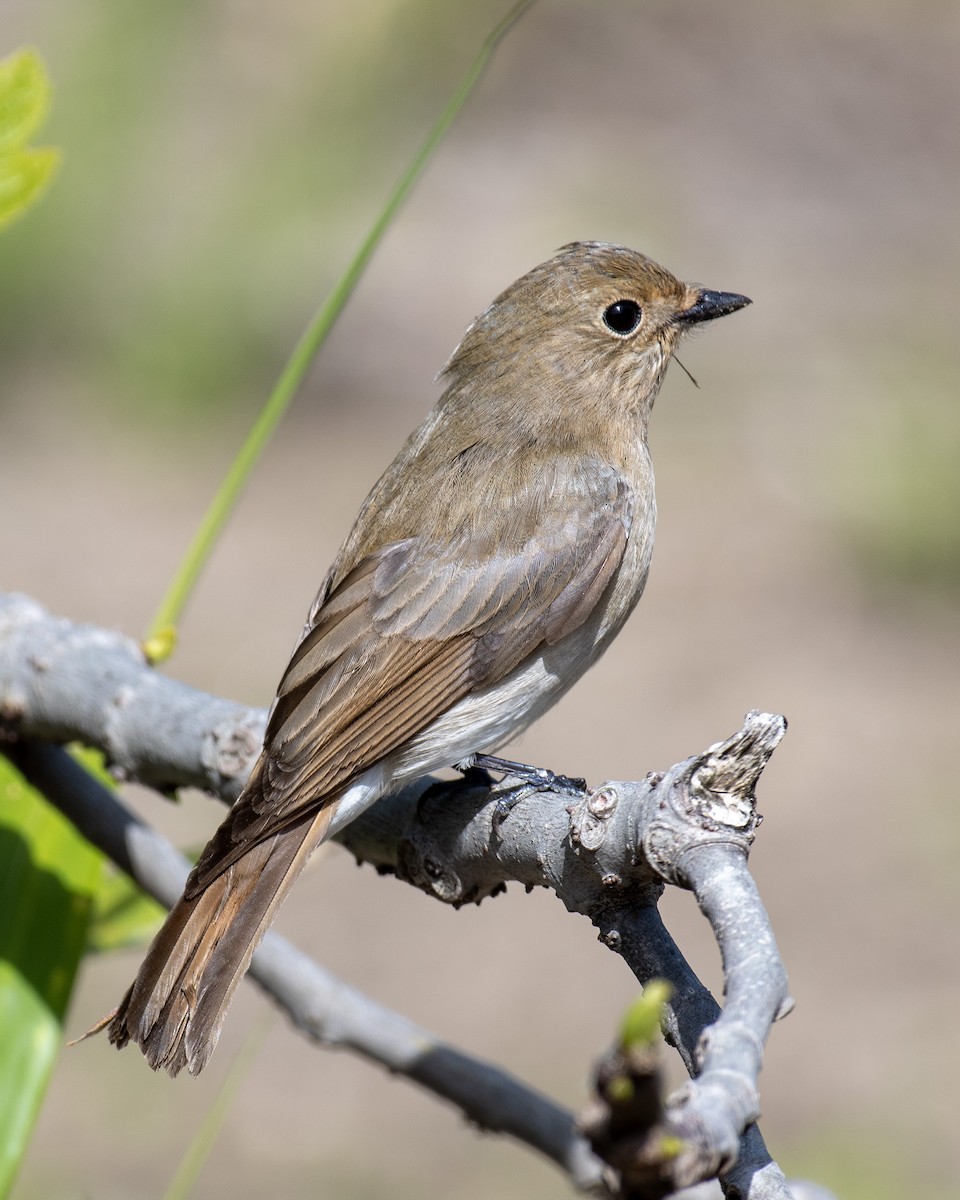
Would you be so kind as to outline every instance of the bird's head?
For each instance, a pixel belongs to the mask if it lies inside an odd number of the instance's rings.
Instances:
[[[597,242],[577,242],[563,247],[555,257],[541,264],[512,284],[473,322],[444,371],[450,380],[484,379],[486,387],[498,379],[509,386],[529,378],[561,392],[592,392],[608,398],[612,391],[647,407],[681,336],[696,325],[733,312],[751,302],[747,297],[684,283],[646,256],[628,248]]]
[[[684,283],[638,251],[604,243],[574,242],[512,284],[473,322],[442,373],[448,387],[437,408],[460,428],[460,440],[471,441],[478,430],[507,444],[616,455],[621,448],[646,440],[650,414],[667,366],[683,334],[695,326],[750,304],[748,297]]]

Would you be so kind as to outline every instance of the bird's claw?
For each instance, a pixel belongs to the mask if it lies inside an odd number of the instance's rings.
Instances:
[[[481,773],[496,798],[492,822],[495,832],[517,805],[526,797],[537,792],[550,791],[580,799],[586,790],[586,780],[558,774],[550,770],[482,754],[475,754],[456,764],[456,769],[468,778],[475,773]],[[504,777],[498,782],[492,783],[489,770],[501,771]]]

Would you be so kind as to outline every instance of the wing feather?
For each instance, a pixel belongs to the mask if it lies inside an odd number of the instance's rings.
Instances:
[[[346,572],[333,573],[284,674],[268,724],[264,750],[245,791],[197,865],[190,887],[200,890],[256,843],[322,807],[365,771],[419,733],[469,693],[498,682],[542,646],[556,643],[588,620],[617,571],[627,543],[634,497],[616,469],[587,462],[553,476],[565,490],[564,502],[543,505],[542,490],[530,487],[517,503],[531,506],[530,520],[514,510],[508,529],[532,531],[496,539],[496,528],[443,546],[428,536],[404,537],[368,552]]]

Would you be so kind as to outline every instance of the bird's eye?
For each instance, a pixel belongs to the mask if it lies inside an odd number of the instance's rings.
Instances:
[[[612,304],[603,312],[603,321],[610,330],[619,336],[625,336],[633,332],[640,323],[642,315],[640,307],[635,301],[628,299],[621,299]]]

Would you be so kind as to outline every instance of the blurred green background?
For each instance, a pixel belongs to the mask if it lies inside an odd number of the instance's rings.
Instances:
[[[754,856],[799,1007],[771,1036],[763,1082],[765,1133],[784,1165],[857,1197],[955,1196],[960,1160],[951,1104],[959,973],[955,952],[960,541],[960,221],[960,9],[941,0],[717,5],[701,0],[542,0],[515,30],[384,244],[240,507],[189,610],[171,672],[208,690],[266,704],[313,592],[368,487],[438,394],[431,381],[472,316],[516,276],[572,238],[616,239],[641,248],[685,278],[753,296],[752,309],[707,331],[680,355],[702,386],[672,371],[658,404],[652,436],[661,516],[652,578],[639,612],[602,664],[521,743],[523,757],[598,781],[662,768],[734,730],[751,706],[784,711],[792,727],[760,787],[765,821]],[[313,307],[331,285],[505,3],[417,2],[2,0],[0,55],[31,43],[45,56],[57,93],[40,140],[63,148],[61,171],[44,203],[0,237],[0,553],[4,588],[28,592],[59,614],[142,633],[197,520]],[[456,914],[331,853],[299,885],[279,925],[334,970],[472,1051],[500,1060],[573,1107],[582,1103],[589,1064],[636,991],[618,962],[547,896],[514,895]],[[548,1197],[564,1185],[528,1153],[474,1133],[429,1099],[351,1059],[306,1050],[278,1019],[200,1179],[197,1195],[412,1195]],[[171,1082],[97,1041],[64,1052],[15,1198],[159,1196],[264,1001],[249,987],[233,1008],[216,1061],[202,1079]],[[71,1032],[80,1032],[115,1003],[138,961],[136,952],[91,962],[71,1011]],[[144,795],[136,803],[182,844],[201,842],[220,814],[201,796],[174,807]],[[712,983],[718,967],[693,905],[672,897],[667,919]]]

